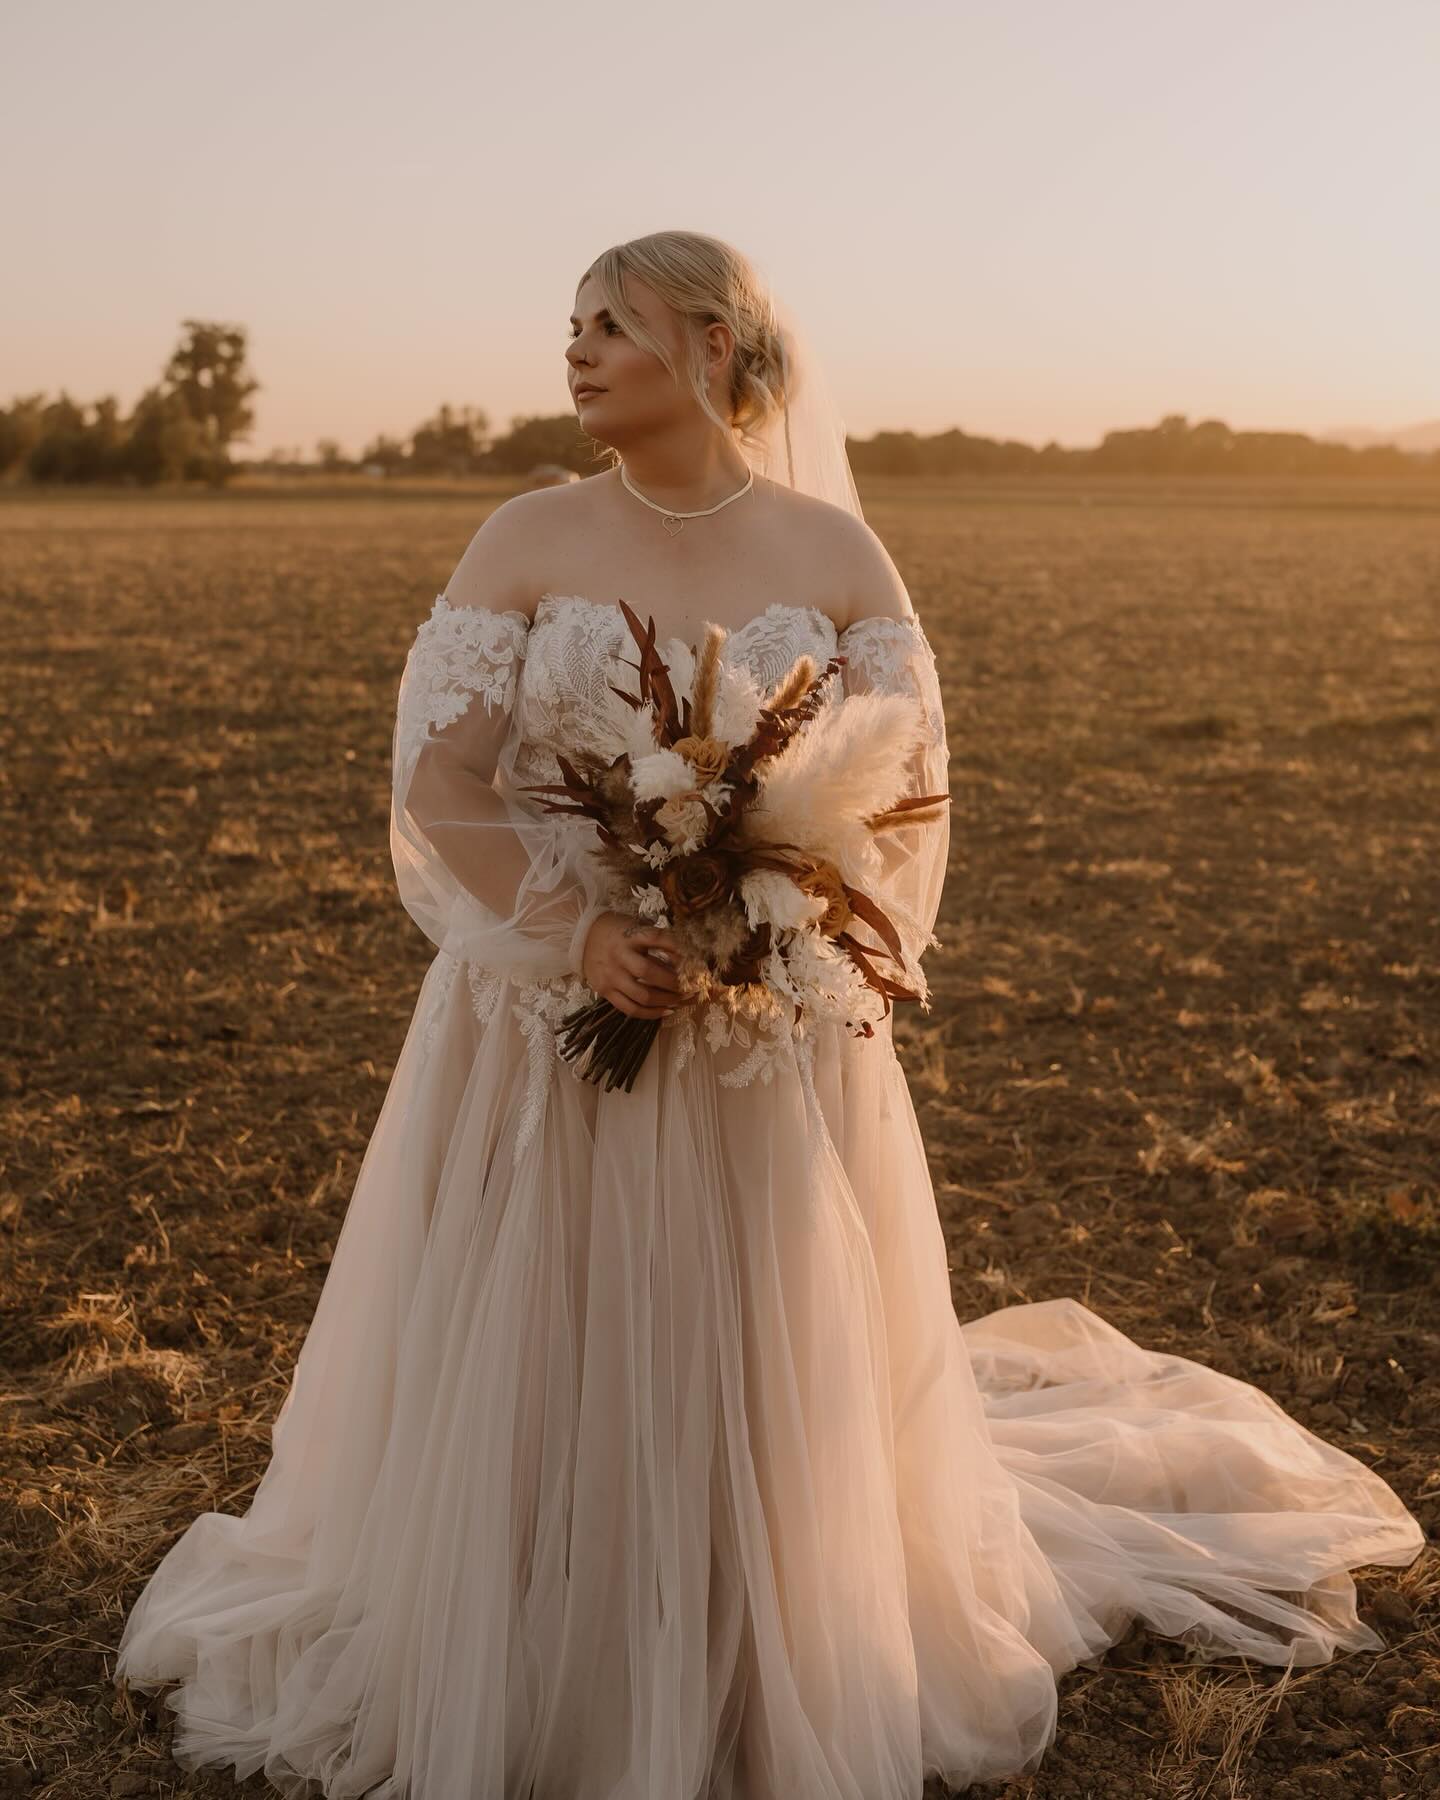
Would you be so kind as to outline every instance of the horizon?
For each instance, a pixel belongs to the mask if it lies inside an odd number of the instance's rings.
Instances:
[[[1327,433],[1309,433],[1318,442],[1363,448],[1362,439],[1378,447],[1393,444],[1425,455],[1440,449],[1440,417],[1385,431],[1361,426],[1338,427]],[[299,448],[303,454],[293,460],[306,464],[321,461],[314,447],[277,445],[266,451],[246,450],[234,460],[238,463],[282,462],[291,459],[292,449]],[[859,433],[847,427],[847,438],[853,442],[873,441],[879,435],[915,436],[924,440],[958,429],[966,436],[989,442],[999,442],[974,433],[966,433],[963,427],[943,427],[934,432],[917,433],[908,427],[881,427],[878,433]],[[1062,444],[1058,447],[1068,453],[1078,454],[1098,450],[1103,440],[1087,445]],[[1128,431],[1151,431],[1160,423],[1159,419],[1111,429]],[[342,461],[359,464],[363,461],[361,452],[341,445]],[[492,429],[492,439],[500,439],[509,425],[502,429]],[[1204,421],[1191,416],[1186,423],[1193,428]],[[1024,447],[1039,451],[1048,445],[1028,443]],[[1247,429],[1262,432],[1274,428],[1252,427]],[[1422,444],[1407,441],[1422,437]],[[1023,442],[1012,438],[1003,441]]]
[[[747,84],[702,20],[674,19],[654,0],[597,14],[567,3],[540,15],[479,19],[452,0],[428,0],[397,22],[369,0],[334,15],[258,0],[235,42],[228,17],[152,0],[138,16],[32,3],[9,14],[4,111],[13,167],[45,145],[44,170],[14,197],[0,398],[64,392],[86,405],[112,393],[126,412],[159,375],[187,316],[243,325],[256,378],[255,429],[234,448],[247,461],[334,438],[352,460],[380,434],[403,438],[442,404],[483,409],[496,436],[516,417],[570,413],[563,352],[575,280],[603,245],[673,224],[714,233],[745,249],[812,334],[854,438],[947,432],[1077,450],[1176,413],[1246,431],[1398,435],[1440,419],[1440,361],[1432,341],[1440,246],[1414,223],[1435,212],[1439,141],[1429,97],[1440,74],[1440,13],[1413,0],[1386,0],[1377,14],[1287,0],[1260,14],[1234,0],[1157,12],[1135,0],[1018,13],[994,0],[907,0],[885,14],[800,0],[778,12],[739,0],[736,32],[767,52]]]

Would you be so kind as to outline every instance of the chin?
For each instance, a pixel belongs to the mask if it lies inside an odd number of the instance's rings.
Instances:
[[[583,430],[593,436],[603,437],[606,425],[613,417],[611,410],[602,404],[591,402],[576,408],[577,421]],[[605,395],[602,400],[609,397]]]

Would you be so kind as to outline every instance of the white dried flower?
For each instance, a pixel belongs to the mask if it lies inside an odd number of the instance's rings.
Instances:
[[[694,771],[684,757],[669,749],[654,751],[632,762],[630,775],[632,788],[637,800],[664,799],[692,790],[694,786]]]
[[[764,698],[763,693],[745,665],[732,663],[722,654],[718,667],[711,735],[732,746],[748,742],[755,730]]]
[[[665,911],[665,901],[662,889],[652,884],[644,884],[632,887],[631,892],[637,903],[637,909],[641,916],[663,923]]]
[[[777,871],[753,870],[741,878],[740,891],[748,923],[753,928],[768,922],[776,931],[799,928],[820,918],[827,911],[824,899],[804,893],[790,877]]]
[[[627,846],[652,869],[663,867],[673,858],[674,852],[671,848],[663,844],[644,845],[637,843],[632,843]]]

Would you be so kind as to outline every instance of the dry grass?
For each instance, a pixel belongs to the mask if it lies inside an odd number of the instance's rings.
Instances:
[[[1277,1681],[1262,1684],[1248,1672],[1239,1678],[1216,1680],[1194,1671],[1179,1672],[1159,1684],[1159,1694],[1169,1740],[1165,1753],[1179,1769],[1178,1779],[1170,1784],[1173,1800],[1204,1800],[1218,1792],[1230,1800],[1250,1800],[1243,1772],[1262,1731],[1284,1697],[1290,1671],[1285,1670]]]
[[[1440,1513],[1440,879],[1440,582],[1434,486],[1102,482],[947,488],[870,485],[866,510],[902,567],[942,662],[953,754],[953,855],[929,1016],[903,1011],[896,1033],[926,1133],[960,1310],[1074,1292],[1133,1335],[1259,1383],[1306,1423],[1381,1471],[1432,1530]],[[0,1795],[233,1794],[223,1774],[187,1777],[167,1759],[163,1708],[114,1695],[108,1678],[124,1611],[161,1552],[197,1511],[245,1509],[410,1012],[428,950],[395,899],[385,831],[393,697],[406,646],[491,498],[457,489],[393,495],[0,498],[3,570],[4,1034],[0,1041],[0,1349],[7,1456],[0,1492],[7,1709],[0,1727]],[[1388,1648],[1306,1672],[1188,1667],[1181,1647],[1137,1633],[1062,1684],[1060,1736],[1037,1776],[991,1789],[1013,1800],[1317,1800],[1440,1793],[1440,1573],[1433,1553],[1409,1570],[1361,1577],[1363,1609]]]

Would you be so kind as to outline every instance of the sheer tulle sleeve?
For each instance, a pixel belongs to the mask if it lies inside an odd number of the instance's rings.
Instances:
[[[544,813],[516,776],[516,697],[528,641],[529,622],[524,612],[451,605],[442,594],[415,636],[400,683],[392,755],[391,848],[400,895],[408,912],[438,948],[519,981],[579,975],[585,938],[596,917],[611,905],[598,866],[587,852],[596,835],[589,821]]]
[[[925,736],[911,757],[907,795],[949,793],[948,750],[943,702],[934,654],[916,614],[901,619],[882,615],[855,620],[839,634],[837,648],[847,659],[843,672],[843,694],[878,693],[905,695],[919,700],[925,719]],[[882,872],[873,894],[899,931],[909,982],[920,992],[922,1008],[929,1009],[929,985],[920,958],[940,941],[934,932],[948,864],[950,809],[947,805],[936,820],[878,835],[873,841],[881,856]]]

